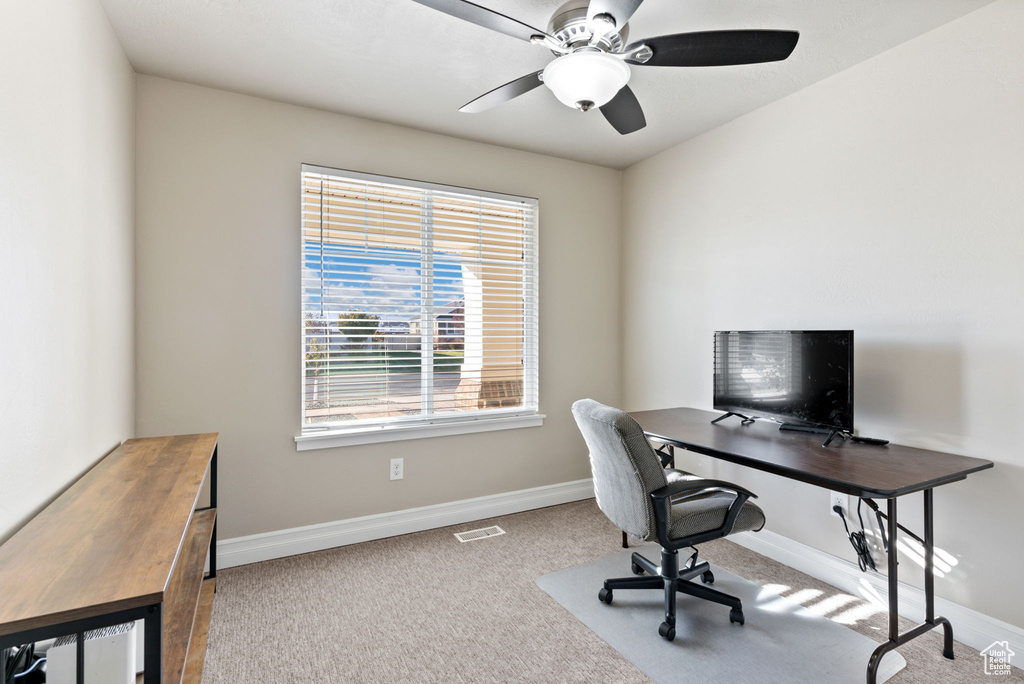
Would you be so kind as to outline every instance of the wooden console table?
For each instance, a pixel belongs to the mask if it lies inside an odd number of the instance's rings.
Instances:
[[[77,683],[84,684],[84,632],[144,619],[144,680],[146,684],[200,683],[216,574],[217,433],[129,440],[104,458],[0,547],[0,684],[8,684],[5,677],[6,648],[69,634],[77,635]],[[210,507],[196,507],[207,473],[210,479]],[[211,572],[203,575],[208,552]]]

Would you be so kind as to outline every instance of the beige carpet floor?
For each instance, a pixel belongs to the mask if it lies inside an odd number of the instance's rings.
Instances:
[[[592,499],[503,517],[224,570],[219,573],[203,682],[207,684],[289,683],[522,682],[649,682],[642,673],[540,590],[534,583],[536,577],[620,551],[620,534],[602,515]],[[760,585],[778,585],[785,596],[879,641],[884,639],[887,617],[873,605],[723,539],[700,546],[704,558]],[[893,684],[997,681],[1024,684],[1024,672],[1015,668],[1011,676],[986,677],[978,652],[957,642],[955,662],[941,657],[941,636],[933,632],[900,648],[909,665],[889,681]],[[476,542],[458,543],[452,532],[499,524],[508,534]],[[652,614],[651,636],[657,638],[658,616]]]

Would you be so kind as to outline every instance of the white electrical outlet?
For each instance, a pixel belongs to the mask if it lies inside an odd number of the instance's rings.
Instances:
[[[404,458],[395,458],[390,460],[390,480],[399,480],[404,478]]]
[[[830,490],[829,510],[831,515],[836,517],[840,517],[834,510],[834,506],[839,506],[842,510],[844,515],[848,517],[849,511],[849,499],[848,495]]]

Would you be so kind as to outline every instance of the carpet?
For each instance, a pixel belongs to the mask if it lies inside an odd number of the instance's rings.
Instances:
[[[537,577],[621,552],[620,533],[589,500],[238,567],[220,569],[203,680],[205,684],[649,684],[651,679],[537,586]],[[723,539],[700,545],[701,555],[711,563],[783,594],[788,599],[878,642],[883,639],[888,625],[885,606],[845,592]],[[956,643],[956,661],[943,658],[941,630],[933,631],[899,648],[908,663],[888,684],[973,684],[998,680],[998,684],[1024,684],[1024,672],[1014,667],[1010,676],[986,677],[978,650]],[[493,525],[501,525],[506,535],[460,544],[451,533]],[[636,628],[657,642],[658,606]],[[714,618],[740,631],[755,627],[755,615],[748,611],[746,626],[729,625],[725,607]],[[675,682],[723,684],[732,680],[694,679],[676,675]],[[626,561],[605,576],[629,575]],[[793,684],[829,684],[832,680],[794,680]],[[910,620],[900,619],[901,631],[915,626]],[[585,595],[596,604],[596,586]]]
[[[655,682],[668,684],[681,681],[738,682],[765,684],[789,684],[796,682],[863,683],[868,659],[878,644],[870,639],[721,568],[713,567],[716,588],[743,600],[745,625],[730,624],[728,607],[680,594],[677,599],[676,639],[671,643],[661,638],[656,630],[663,619],[663,593],[656,590],[615,590],[613,604],[605,605],[596,597],[606,578],[630,576],[630,557],[634,550],[657,562],[661,547],[649,545],[548,574],[535,580],[538,586]],[[907,664],[901,655],[892,651],[882,661],[877,682],[885,682]]]

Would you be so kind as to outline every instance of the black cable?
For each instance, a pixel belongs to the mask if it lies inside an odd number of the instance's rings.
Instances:
[[[861,530],[863,532],[865,529],[864,523],[861,511],[863,499],[858,498],[857,512]]]
[[[870,547],[867,542],[862,523],[862,530],[855,532],[851,532],[841,506],[837,505],[832,507],[841,519],[849,539],[857,555],[860,570],[866,572],[868,568],[875,570],[877,569],[872,556]]]
[[[8,657],[6,669],[6,677],[9,682],[16,673],[19,667],[27,667],[32,660],[34,653],[34,643],[15,648],[8,649]],[[24,659],[24,665],[19,665]]]

